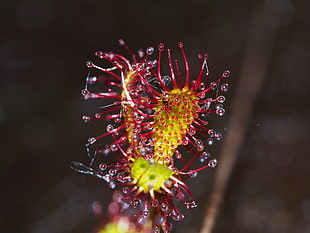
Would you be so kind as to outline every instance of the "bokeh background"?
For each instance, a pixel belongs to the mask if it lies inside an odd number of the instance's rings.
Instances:
[[[84,101],[79,91],[83,88],[88,69],[84,66],[86,61],[94,58],[93,51],[102,50],[126,53],[118,44],[117,40],[122,37],[133,50],[156,45],[164,41],[169,48],[177,49],[177,41],[184,41],[186,51],[191,60],[195,60],[198,52],[207,52],[209,56],[209,66],[213,79],[219,77],[224,70],[229,69],[233,75],[229,80],[230,88],[226,104],[227,114],[223,117],[211,117],[214,127],[225,135],[228,125],[231,110],[231,103],[236,95],[240,73],[243,67],[249,32],[253,30],[251,22],[252,16],[257,10],[262,12],[260,20],[274,31],[262,84],[249,119],[245,122],[247,129],[214,229],[214,233],[228,232],[249,233],[310,233],[309,145],[310,115],[309,109],[310,51],[310,25],[309,2],[300,0],[232,1],[217,0],[151,1],[57,0],[16,0],[2,2],[0,10],[0,132],[1,136],[0,165],[1,182],[0,201],[0,233],[79,233],[94,232],[102,223],[92,214],[91,203],[98,200],[105,208],[111,199],[111,191],[103,181],[76,173],[68,167],[71,160],[88,162],[84,146],[88,137],[93,136],[104,126],[97,124],[84,124],[80,117],[93,111],[95,106],[89,101]],[[199,208],[184,211],[186,218],[175,226],[175,232],[199,232],[212,187],[215,169],[201,172],[198,177],[188,182],[199,204]],[[208,149],[216,159],[220,152],[221,142]]]

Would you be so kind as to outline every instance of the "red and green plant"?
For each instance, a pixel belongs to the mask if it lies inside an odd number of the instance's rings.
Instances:
[[[185,217],[176,207],[175,202],[182,201],[187,209],[196,208],[197,204],[184,181],[189,178],[196,176],[197,172],[209,167],[214,168],[217,163],[216,159],[210,159],[210,155],[205,149],[204,143],[211,145],[216,141],[221,140],[222,134],[208,127],[206,117],[213,113],[222,116],[225,112],[223,105],[225,98],[222,93],[228,91],[228,83],[221,84],[222,79],[229,77],[230,72],[226,71],[214,82],[209,82],[209,72],[207,64],[208,55],[199,54],[200,67],[198,75],[194,80],[191,76],[190,66],[181,42],[177,43],[184,61],[182,67],[178,60],[173,60],[170,48],[166,52],[165,62],[163,56],[165,51],[163,42],[158,45],[158,55],[155,59],[151,59],[155,49],[151,46],[144,51],[139,49],[137,55],[130,50],[123,40],[118,41],[130,53],[132,61],[117,53],[97,51],[95,55],[102,60],[103,65],[98,65],[90,61],[86,64],[91,70],[86,80],[86,86],[82,93],[85,99],[101,99],[110,101],[99,108],[103,110],[93,116],[82,116],[85,122],[92,120],[102,120],[109,121],[105,132],[98,136],[89,138],[86,148],[91,159],[90,167],[78,162],[72,162],[72,168],[80,172],[93,175],[106,181],[111,188],[121,187],[121,191],[116,191],[118,197],[116,201],[120,208],[119,216],[130,216],[136,224],[134,231],[139,232],[170,232],[172,228],[171,220],[180,221]],[[111,154],[116,158],[116,162],[109,164],[96,162],[96,158]],[[192,162],[197,159],[206,164],[197,169],[191,170]],[[106,145],[98,144],[107,136],[111,136],[113,143]],[[90,75],[93,71],[99,72],[98,76]],[[168,69],[168,74],[163,73],[164,67]],[[191,152],[184,157],[185,151]],[[116,225],[108,225],[112,229]],[[121,232],[133,232],[131,230]]]

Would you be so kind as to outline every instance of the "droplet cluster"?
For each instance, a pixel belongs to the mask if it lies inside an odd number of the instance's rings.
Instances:
[[[104,132],[98,136],[89,138],[86,144],[86,150],[91,160],[90,167],[77,162],[72,162],[72,168],[82,173],[93,175],[106,181],[112,189],[123,186],[117,202],[123,211],[133,209],[137,224],[143,226],[151,221],[153,232],[160,232],[160,228],[165,232],[170,232],[172,225],[168,219],[179,221],[185,217],[175,206],[174,201],[182,201],[186,209],[196,208],[197,204],[189,189],[183,181],[188,178],[196,177],[199,171],[208,167],[213,168],[217,165],[217,159],[211,159],[210,153],[206,150],[206,146],[210,146],[222,139],[222,134],[208,127],[207,117],[211,114],[222,116],[226,113],[223,105],[225,101],[224,93],[228,90],[228,83],[220,83],[231,74],[226,70],[222,76],[215,81],[209,83],[209,72],[207,62],[208,55],[199,54],[200,68],[199,75],[195,79],[191,78],[190,66],[185,53],[183,43],[179,41],[178,46],[182,54],[182,68],[178,60],[173,60],[170,49],[166,50],[164,44],[160,43],[158,47],[158,56],[154,59],[150,59],[156,50],[152,47],[138,50],[137,54],[133,53],[121,38],[119,42],[131,55],[131,61],[119,54],[108,52],[96,51],[95,55],[106,64],[111,64],[105,68],[89,60],[85,65],[91,69],[86,79],[85,87],[81,92],[85,99],[94,99],[101,100],[104,105],[99,107],[99,111],[92,116],[83,116],[82,121],[102,120],[107,121]],[[103,158],[109,154],[118,160],[114,163],[97,162],[98,158]],[[202,163],[207,164],[195,170],[190,170],[190,166],[196,158]],[[162,58],[166,52],[168,60],[166,65],[168,73],[162,74],[164,64]],[[105,136],[110,136],[114,142],[110,144],[103,144]],[[175,159],[181,160],[184,166],[176,168]],[[181,147],[186,148],[190,153],[183,155]]]

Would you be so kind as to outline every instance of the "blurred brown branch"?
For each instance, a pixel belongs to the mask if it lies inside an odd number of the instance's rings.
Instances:
[[[265,15],[270,12],[266,12],[266,6],[259,8],[255,5],[248,36],[247,45],[245,52],[243,65],[240,76],[239,82],[234,100],[232,106],[232,112],[229,124],[228,132],[224,140],[220,159],[219,157],[220,165],[216,172],[213,190],[211,195],[209,204],[206,210],[207,212],[204,218],[201,233],[211,233],[215,223],[217,214],[224,196],[226,187],[232,172],[238,153],[240,147],[243,141],[247,125],[248,119],[250,116],[258,93],[262,82],[264,78],[269,61],[270,55],[273,45],[274,38],[276,31],[276,27],[271,27],[267,21]]]

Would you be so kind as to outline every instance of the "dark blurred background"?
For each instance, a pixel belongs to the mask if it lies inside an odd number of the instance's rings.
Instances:
[[[117,40],[122,37],[133,50],[152,46],[157,47],[158,42],[165,42],[168,47],[177,50],[177,41],[183,41],[189,58],[194,61],[198,52],[208,52],[211,75],[215,80],[226,68],[232,72],[226,105],[227,114],[221,118],[214,116],[215,128],[225,135],[231,110],[231,102],[234,98],[240,72],[244,63],[244,56],[253,13],[257,8],[265,12],[260,19],[275,31],[262,86],[248,121],[246,134],[215,226],[214,233],[229,232],[260,233],[310,233],[309,145],[310,115],[309,109],[310,51],[310,18],[308,1],[297,0],[235,1],[211,0],[165,1],[119,1],[85,0],[68,1],[52,0],[15,0],[2,2],[0,10],[1,33],[0,42],[0,110],[1,153],[0,161],[1,183],[0,233],[78,233],[93,232],[101,224],[92,213],[91,207],[92,201],[99,201],[105,208],[111,199],[111,191],[104,182],[89,176],[80,175],[69,168],[70,160],[87,161],[84,145],[88,137],[97,135],[96,124],[84,124],[80,118],[95,110],[91,102],[83,100],[80,91],[83,87],[88,70],[85,66],[86,61],[93,58],[93,52],[100,50],[127,53],[118,46]],[[186,218],[175,226],[175,232],[199,232],[201,223],[212,187],[212,180],[215,170],[208,170],[200,173],[196,179],[188,182],[200,207],[192,210],[183,210]],[[216,157],[220,150],[221,142],[207,149]]]

